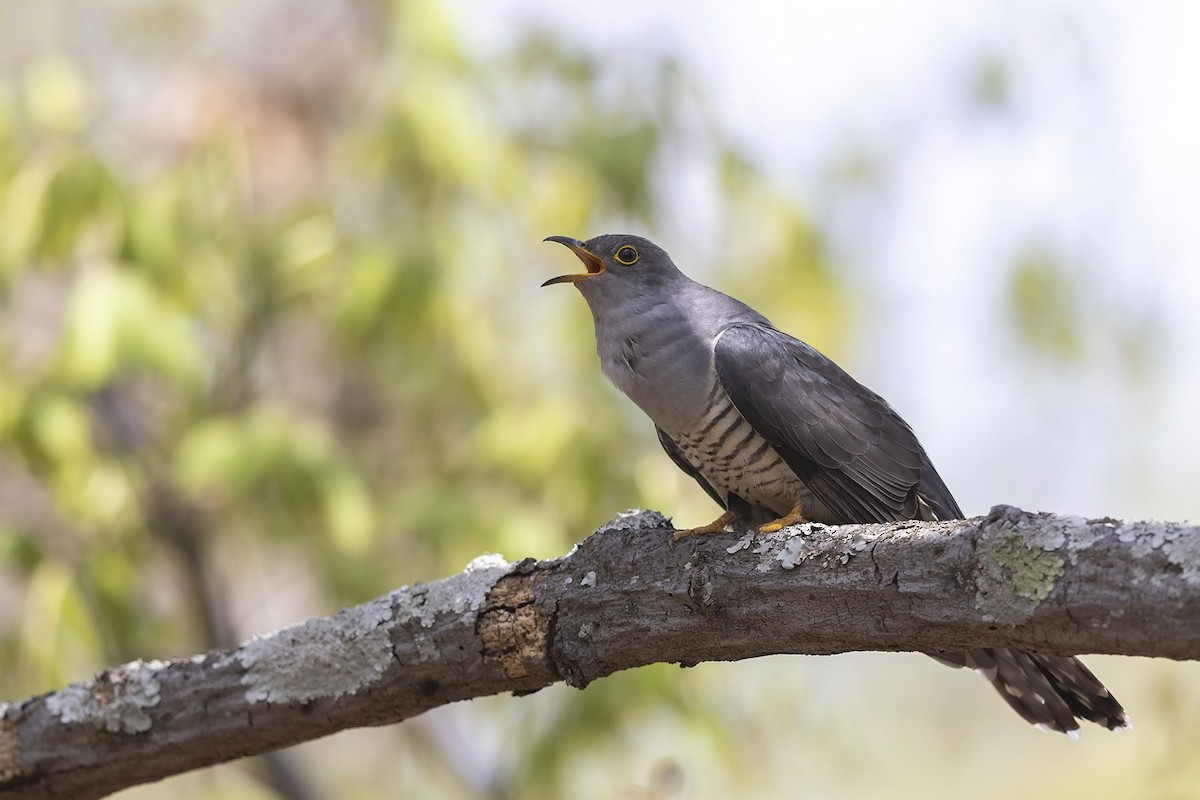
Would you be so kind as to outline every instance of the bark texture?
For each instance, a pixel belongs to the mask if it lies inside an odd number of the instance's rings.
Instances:
[[[346,728],[394,723],[456,700],[504,692],[527,693],[561,680],[578,687],[616,671],[657,662],[735,660],[777,653],[827,654],[865,650],[934,652],[986,646],[1015,647],[1051,654],[1103,653],[1200,659],[1200,527],[1035,514],[999,505],[986,517],[966,520],[830,527],[803,524],[771,535],[700,535],[673,543],[670,523],[655,511],[626,515],[606,525],[559,560],[510,564],[497,556],[481,556],[459,574],[430,584],[407,587],[326,618],[314,619],[227,649],[173,662],[132,662],[49,694],[0,705],[0,798],[99,797],[129,786],[313,739]]]

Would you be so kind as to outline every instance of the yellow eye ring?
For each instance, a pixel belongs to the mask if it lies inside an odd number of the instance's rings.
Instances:
[[[637,262],[639,258],[639,254],[635,248],[629,245],[624,245],[617,249],[614,255],[615,260],[619,263],[626,266],[630,266]]]

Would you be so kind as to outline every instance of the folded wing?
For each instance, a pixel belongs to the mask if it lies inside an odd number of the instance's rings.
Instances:
[[[720,334],[714,350],[717,374],[735,406],[841,523],[884,522],[915,518],[950,519],[963,515],[907,423],[882,399],[812,347],[768,325],[759,323],[733,325]]]

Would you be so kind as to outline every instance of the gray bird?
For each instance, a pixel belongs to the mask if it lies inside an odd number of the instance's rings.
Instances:
[[[675,535],[722,531],[736,521],[776,517],[757,529],[766,533],[800,521],[840,524],[962,518],[962,512],[909,426],[885,401],[815,349],[781,331],[746,304],[685,277],[662,248],[639,236],[608,233],[585,242],[562,236],[547,237],[573,250],[587,272],[559,276],[542,284],[573,283],[591,308],[602,369],[611,381],[652,419],[666,454],[725,510],[709,525]],[[1078,717],[1117,731],[1130,725],[1122,706],[1078,659],[983,647],[962,652],[929,654],[949,666],[977,668],[1024,719],[1040,727],[1078,736]]]

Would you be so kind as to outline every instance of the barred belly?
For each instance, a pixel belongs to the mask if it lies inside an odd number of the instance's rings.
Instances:
[[[688,431],[672,436],[684,456],[716,490],[724,494],[734,494],[755,505],[764,507],[781,516],[789,512],[798,501],[808,505],[813,500],[807,488],[764,438],[757,433],[735,407],[725,391],[718,384],[708,397],[708,412]]]

